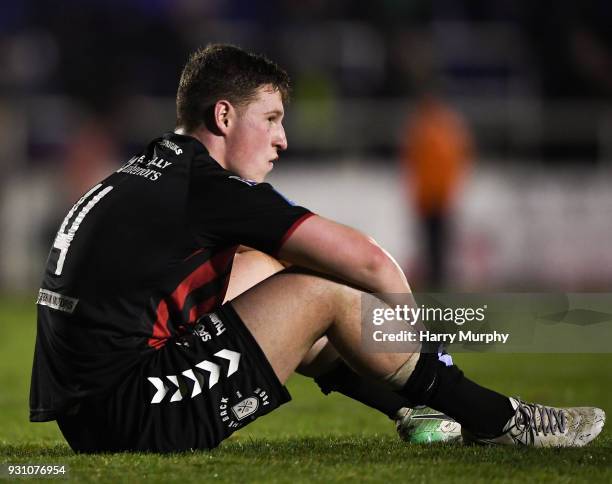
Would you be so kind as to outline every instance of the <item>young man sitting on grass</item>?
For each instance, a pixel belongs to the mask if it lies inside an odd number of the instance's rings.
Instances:
[[[390,295],[377,300],[372,293],[392,295],[411,292],[405,276],[391,256],[366,235],[292,204],[263,181],[288,144],[282,122],[290,83],[285,72],[270,61],[232,46],[212,45],[193,54],[183,71],[178,89],[176,130],[152,141],[144,150],[81,197],[66,215],[51,249],[38,299],[38,327],[30,397],[31,421],[55,420],[74,451],[176,451],[213,448],[239,428],[291,399],[283,384],[296,369],[314,377],[325,391],[336,389],[385,411],[392,391],[399,396],[393,407],[427,405],[461,423],[464,440],[482,443],[539,446],[582,446],[594,439],[604,426],[604,412],[594,407],[554,408],[509,398],[472,382],[454,365],[448,365],[415,344],[398,353],[372,353],[361,346],[361,305],[394,305]],[[236,251],[242,245],[295,265],[293,270],[278,272],[223,305]],[[366,399],[367,377],[388,389],[377,402]]]

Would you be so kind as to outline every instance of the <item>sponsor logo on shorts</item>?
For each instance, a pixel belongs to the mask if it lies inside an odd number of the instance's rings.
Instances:
[[[215,328],[217,337],[226,331],[226,329],[223,323],[216,313],[211,313],[209,316],[211,321]]]
[[[194,334],[200,337],[203,342],[206,342],[211,340],[212,338],[211,333],[207,331],[203,322],[202,323],[198,323],[194,326],[193,331]]]
[[[208,376],[208,390],[216,385],[222,375],[222,367],[215,362],[208,360],[203,360],[195,365],[195,368],[188,369],[180,373],[180,375],[168,375],[164,377],[157,377],[151,376],[146,379],[153,385],[155,392],[151,400],[150,404],[158,404],[164,401],[169,393],[170,389],[175,388],[169,399],[170,403],[182,401],[184,397],[194,398],[203,393],[203,386],[206,387],[205,377]],[[222,349],[214,354],[216,357],[229,363],[227,368],[226,379],[238,371],[241,354],[232,350]],[[172,387],[167,384],[172,383]]]
[[[211,340],[213,336],[219,336],[224,333],[227,329],[222,321],[216,313],[211,313],[205,315],[198,319],[197,323],[193,326],[193,333],[200,337],[203,342],[206,342]]]
[[[229,397],[223,396],[220,401],[219,408],[219,416],[222,422],[229,428],[236,429],[257,418],[256,414],[259,409],[270,405],[268,393],[264,390],[258,387],[253,391],[251,396],[245,397],[240,391],[236,391],[233,397]]]
[[[78,299],[69,297],[46,289],[40,289],[38,295],[36,304],[48,307],[71,314],[73,313],[78,303]]]

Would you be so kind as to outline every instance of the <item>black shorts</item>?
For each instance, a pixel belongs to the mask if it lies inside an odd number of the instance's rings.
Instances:
[[[200,318],[191,333],[172,340],[145,361],[106,396],[81,402],[76,414],[58,417],[58,425],[71,447],[77,452],[126,451],[170,452],[213,448],[235,431],[291,399],[289,392],[279,381],[264,354],[229,302],[214,312]]]

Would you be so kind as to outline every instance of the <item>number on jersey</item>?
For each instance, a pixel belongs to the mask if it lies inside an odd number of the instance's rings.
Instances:
[[[59,256],[56,264],[55,275],[61,275],[68,251],[79,227],[85,217],[94,206],[106,195],[114,188],[111,185],[96,193],[102,185],[98,184],[81,197],[73,206],[64,219],[54,241],[53,249],[59,249]],[[68,225],[76,211],[77,213],[68,229]]]

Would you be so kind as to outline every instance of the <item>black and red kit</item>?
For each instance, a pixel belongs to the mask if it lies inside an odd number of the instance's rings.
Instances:
[[[142,153],[131,158],[124,166],[84,194],[64,217],[51,249],[37,302],[38,326],[30,395],[30,420],[35,421],[56,420],[73,449],[84,451],[111,450],[146,450],[167,451],[213,447],[236,429],[290,399],[287,392],[277,379],[259,347],[229,303],[222,306],[235,252],[241,244],[275,256],[285,240],[312,213],[286,199],[269,184],[252,182],[222,168],[196,138],[171,133],[152,141]]]

